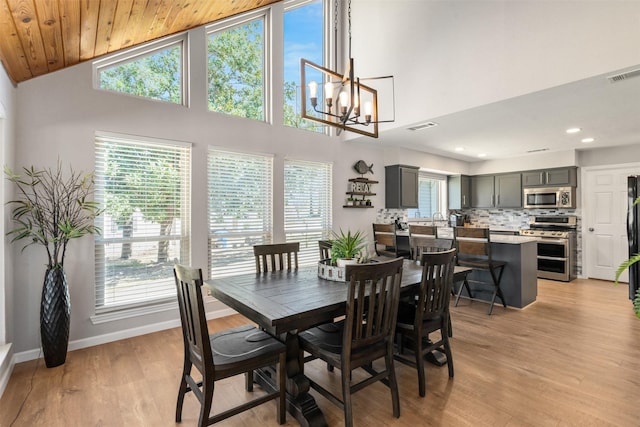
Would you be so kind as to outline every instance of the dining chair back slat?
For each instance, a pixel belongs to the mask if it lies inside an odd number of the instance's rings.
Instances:
[[[280,270],[290,270],[298,268],[298,262],[299,242],[292,242],[288,243],[268,244],[253,246],[257,273]]]

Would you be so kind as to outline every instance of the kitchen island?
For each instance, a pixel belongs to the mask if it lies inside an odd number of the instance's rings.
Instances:
[[[519,308],[523,308],[535,301],[537,296],[537,240],[534,238],[496,234],[491,234],[491,243],[492,259],[506,262],[500,284],[507,306]],[[490,285],[486,285],[487,292],[481,291],[481,287],[477,285],[471,287],[474,298],[490,301],[494,288]],[[474,271],[468,275],[468,280],[473,281],[477,280],[491,283],[491,278],[489,273],[485,271]],[[462,290],[462,295],[466,296],[466,291]]]
[[[500,285],[508,307],[523,308],[536,301],[537,295],[537,240],[531,237],[516,235],[501,234],[500,230],[496,233],[491,233],[491,247],[493,259],[506,262]],[[471,284],[473,298],[490,301],[493,293],[492,285],[483,286]],[[491,283],[491,278],[489,273],[485,271],[474,271],[467,276],[470,281],[481,281]],[[408,231],[397,231],[398,246],[409,248]],[[438,227],[438,238],[453,239],[453,229],[449,227]],[[466,290],[462,290],[462,298],[467,296]],[[457,293],[459,284],[455,284]],[[499,297],[496,303],[500,303]]]

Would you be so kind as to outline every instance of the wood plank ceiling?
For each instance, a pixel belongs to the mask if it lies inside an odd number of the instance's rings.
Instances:
[[[0,59],[12,82],[17,83],[113,52],[165,36],[176,33],[276,2],[282,0],[0,0]]]

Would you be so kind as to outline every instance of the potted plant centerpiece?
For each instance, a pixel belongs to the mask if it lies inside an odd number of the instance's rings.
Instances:
[[[68,344],[70,319],[70,300],[64,266],[66,252],[69,241],[87,235],[98,234],[102,231],[94,225],[94,220],[102,211],[93,199],[94,185],[94,173],[77,173],[71,169],[68,175],[64,175],[59,161],[56,169],[45,168],[41,169],[23,168],[24,175],[15,174],[9,167],[4,168],[8,180],[16,184],[20,198],[7,202],[13,206],[12,218],[16,226],[6,233],[12,237],[12,242],[27,240],[23,250],[29,245],[40,245],[45,248],[47,256],[47,266],[43,284],[40,313],[41,340],[46,366],[51,368],[65,363]]]
[[[358,263],[358,259],[362,256],[361,252],[366,246],[365,236],[359,231],[352,233],[349,229],[346,234],[341,229],[339,233],[333,232],[331,252],[331,263],[340,267],[344,267],[345,265]]]

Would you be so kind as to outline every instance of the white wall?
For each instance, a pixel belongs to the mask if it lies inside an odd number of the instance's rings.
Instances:
[[[352,52],[355,62],[356,75],[363,77],[394,75],[396,96],[396,122],[383,128],[403,127],[408,124],[445,115],[635,65],[640,62],[637,43],[640,38],[640,2],[619,0],[593,1],[559,0],[550,1],[528,0],[508,1],[448,0],[352,0]]]

